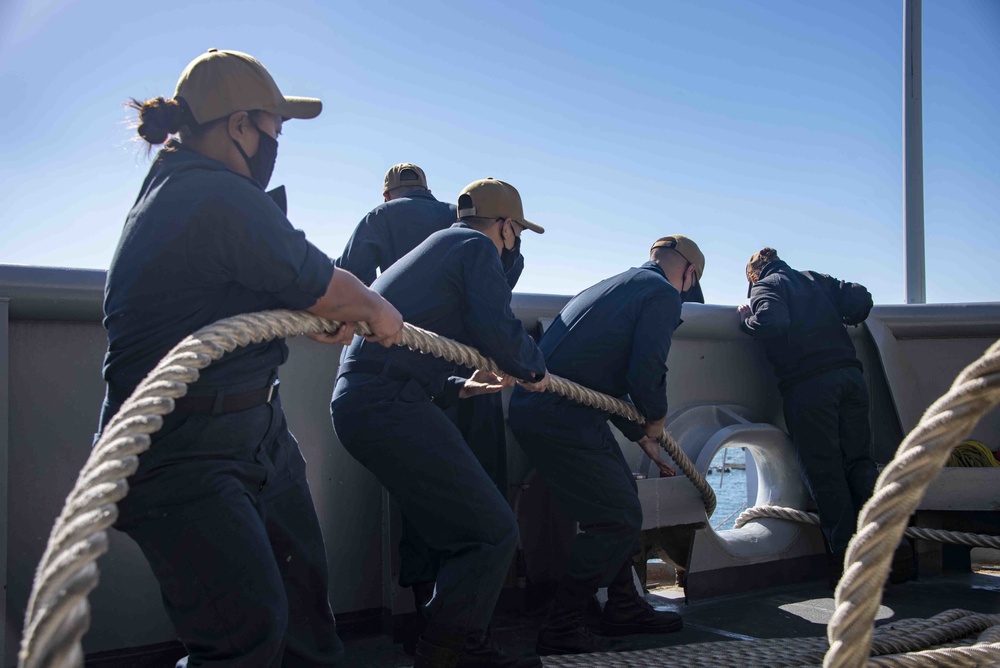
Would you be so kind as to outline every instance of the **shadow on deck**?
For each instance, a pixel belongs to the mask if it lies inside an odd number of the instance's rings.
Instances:
[[[824,636],[833,608],[832,592],[822,583],[817,582],[685,604],[681,590],[674,588],[659,589],[647,598],[651,603],[678,611],[684,616],[685,628],[681,632],[663,636],[631,636],[626,639],[635,650],[728,640],[748,642],[773,638]],[[907,618],[928,618],[952,607],[987,613],[1000,613],[1000,575],[978,573],[938,577],[887,587],[879,616],[879,624]],[[412,665],[412,660],[386,635],[354,634],[348,629],[343,633],[347,650],[346,666],[353,668],[400,668]],[[501,613],[495,618],[493,632],[496,640],[514,653],[522,654],[532,650],[543,612],[535,614]],[[93,668],[145,668],[169,666],[184,653],[177,643],[137,651],[127,656],[94,655],[88,658],[86,665]],[[591,619],[596,628],[597,617]]]

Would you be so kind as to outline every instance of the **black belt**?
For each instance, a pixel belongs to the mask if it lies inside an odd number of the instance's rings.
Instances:
[[[203,413],[222,414],[239,412],[270,403],[274,397],[280,382],[277,378],[265,388],[232,394],[225,394],[221,392],[215,395],[205,396],[187,396],[175,399],[175,408],[174,413],[181,414]]]

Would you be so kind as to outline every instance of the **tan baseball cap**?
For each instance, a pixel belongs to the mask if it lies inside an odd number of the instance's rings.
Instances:
[[[499,218],[509,218],[526,228],[540,234],[545,232],[543,227],[525,219],[520,194],[511,184],[491,178],[476,181],[466,186],[460,194],[458,202],[458,215],[459,219],[469,216],[494,219]]]
[[[179,79],[174,98],[184,98],[196,122],[201,124],[227,116],[238,111],[260,110],[277,114],[286,119],[309,119],[317,117],[322,109],[322,102],[316,98],[288,97],[281,93],[271,76],[260,62],[245,53],[210,48],[208,52],[193,60],[186,68]]]
[[[412,163],[400,163],[390,168],[385,175],[383,193],[399,187],[404,187],[417,186],[427,188],[427,181],[424,171],[419,167]],[[412,178],[414,173],[417,178]]]
[[[704,272],[705,262],[705,257],[696,243],[689,238],[679,234],[675,234],[659,238],[651,247],[651,251],[658,248],[667,248],[675,250],[677,252],[695,267],[698,278],[700,282]]]

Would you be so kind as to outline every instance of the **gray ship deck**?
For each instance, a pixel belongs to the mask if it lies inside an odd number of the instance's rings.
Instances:
[[[777,638],[824,636],[833,608],[832,594],[823,582],[813,582],[730,597],[724,597],[686,604],[681,590],[676,588],[657,588],[648,598],[651,603],[678,611],[684,616],[685,628],[679,633],[662,636],[630,636],[624,639],[635,650],[729,640],[747,642]],[[885,590],[879,624],[906,618],[927,618],[953,607],[986,613],[1000,612],[1000,572],[953,574],[888,586]],[[412,661],[388,635],[363,633],[345,629],[345,643],[347,647],[347,666],[354,668],[399,668],[412,665]],[[525,653],[532,648],[542,613],[527,615],[510,611],[497,614],[494,624],[494,638],[512,652]],[[141,668],[168,665],[184,653],[178,644],[153,648],[127,656],[90,656],[86,665],[93,668]]]

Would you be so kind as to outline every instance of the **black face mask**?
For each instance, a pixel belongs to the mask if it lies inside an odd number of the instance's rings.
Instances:
[[[705,303],[704,297],[700,285],[697,283],[689,289],[680,294],[682,302]]]
[[[704,297],[700,285],[700,281],[696,280],[689,289],[681,292],[680,294],[682,302],[705,303]],[[691,266],[689,262],[688,266]]]
[[[259,143],[257,152],[252,157],[248,156],[240,144],[234,140],[232,140],[246,162],[252,178],[263,188],[267,187],[274,169],[278,148],[278,141],[261,130],[252,118],[248,116],[250,122],[259,134]]]
[[[509,271],[513,266],[515,261],[520,255],[520,248],[521,240],[519,236],[516,236],[513,248],[511,249],[503,248],[501,255],[501,262],[505,271]]]

